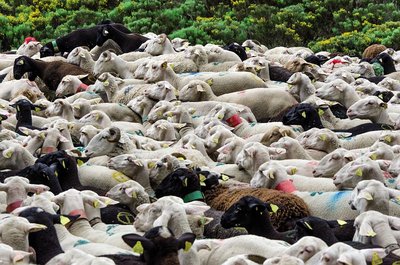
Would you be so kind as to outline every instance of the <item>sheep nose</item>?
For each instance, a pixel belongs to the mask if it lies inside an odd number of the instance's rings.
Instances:
[[[316,170],[315,169],[312,171],[313,175],[316,174]]]
[[[337,176],[335,174],[332,179],[335,180],[336,180]]]

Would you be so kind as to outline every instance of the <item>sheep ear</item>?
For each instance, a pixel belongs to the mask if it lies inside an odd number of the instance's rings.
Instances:
[[[128,197],[132,198],[137,199],[137,194],[135,190],[133,189],[135,188],[127,188],[125,189],[125,193]]]
[[[380,107],[386,109],[387,109],[388,106],[387,103],[383,102],[379,104]]]
[[[200,92],[205,92],[204,87],[203,89],[203,85],[202,87],[199,83],[196,87],[197,91]]]
[[[353,161],[354,159],[354,155],[350,153],[346,153],[344,156],[344,158],[348,161]]]
[[[13,156],[15,149],[14,147],[11,147],[7,149],[2,152],[3,157],[9,159]]]
[[[83,75],[77,75],[76,77],[81,80],[87,77],[88,77],[89,74],[85,74]]]
[[[337,262],[340,262],[340,264],[351,265],[353,265],[352,262],[351,252],[344,252],[346,253],[342,253],[337,260]]]
[[[68,143],[69,141],[67,138],[61,135],[59,138],[59,141],[64,143]]]
[[[39,224],[34,223],[30,223],[24,226],[24,231],[28,233],[41,231],[42,230],[47,229],[47,226]]]
[[[181,238],[180,236],[178,240],[177,238],[178,244],[178,248],[184,250],[184,252],[188,252],[193,244],[193,241],[194,243],[196,237],[195,234],[191,233],[185,233],[181,235]]]
[[[89,100],[89,102],[91,105],[95,105],[100,103],[102,100],[101,98],[97,98]]]
[[[161,65],[162,68],[165,69],[168,67],[168,62],[166,61],[164,61]]]
[[[11,255],[13,262],[13,264],[17,264],[17,262],[21,261],[26,257],[28,257],[34,254],[32,253],[31,253],[23,251],[17,250],[13,250],[12,254]]]
[[[137,253],[138,254],[143,254],[145,249],[146,250],[154,249],[154,247],[155,247],[153,242],[146,238],[136,234],[125,234],[127,235],[123,235],[122,238],[126,244],[127,244],[132,247],[133,252]]]
[[[201,226],[202,226],[206,225],[210,223],[215,219],[211,217],[207,217],[201,216],[201,217],[198,221],[198,225]]]
[[[197,201],[192,201],[194,202],[185,203],[184,206],[186,214],[204,214],[204,212],[210,209],[210,206],[206,205],[205,203]]]
[[[171,218],[171,215],[172,213],[168,211],[165,211],[154,221],[153,226],[154,227],[159,226],[163,226],[168,227],[168,223]]]
[[[270,179],[273,180],[275,179],[275,175],[276,173],[274,169],[270,169],[272,170],[265,170],[261,172],[265,175],[263,176],[265,176]]]
[[[363,249],[359,251],[365,256],[366,261],[371,262],[374,264],[381,264],[381,262],[373,262],[376,261],[380,260],[383,258],[387,255],[384,248],[375,248],[371,249]]]
[[[376,234],[372,227],[369,223],[364,221],[365,222],[362,222],[360,226],[359,235],[363,236],[374,237]]]
[[[357,197],[365,199],[369,201],[372,201],[373,199],[373,197],[371,193],[365,190],[361,190],[358,196]]]
[[[139,213],[145,210],[150,204],[151,203],[144,203],[136,207],[136,209]]]

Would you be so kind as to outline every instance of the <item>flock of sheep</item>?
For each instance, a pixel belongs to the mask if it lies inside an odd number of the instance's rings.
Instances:
[[[244,264],[315,265],[359,265],[400,264],[400,134],[397,130],[400,126],[400,53],[382,45],[372,45],[365,50],[362,58],[324,52],[315,53],[304,47],[278,47],[270,49],[253,40],[222,46],[212,45],[191,45],[187,40],[149,33],[142,36],[131,32],[121,24],[105,21],[91,28],[77,30],[45,44],[28,37],[15,53],[0,53],[0,233],[0,264],[69,264],[240,265]]]

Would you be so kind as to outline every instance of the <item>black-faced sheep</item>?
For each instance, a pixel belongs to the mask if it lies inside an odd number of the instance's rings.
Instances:
[[[82,82],[88,85],[93,84],[95,80],[93,76],[86,71],[75,65],[60,61],[46,62],[39,60],[32,59],[26,56],[21,56],[15,59],[13,71],[14,71],[14,78],[19,80],[28,71],[28,78],[30,81],[34,81],[36,77],[40,77],[49,89],[55,92],[57,88],[63,77],[69,74],[72,75],[82,75],[89,74],[86,78],[82,79]]]
[[[68,52],[72,51],[75,47],[82,46],[86,46],[91,49],[95,47],[96,45],[97,30],[102,27],[102,23],[93,27],[85,29],[78,29],[64,36],[57,38],[57,39],[47,43],[40,49],[40,57],[52,56],[58,52]],[[125,27],[121,24],[115,23],[113,26],[119,30],[126,33],[130,33],[130,30]],[[108,21],[103,23],[109,23]]]

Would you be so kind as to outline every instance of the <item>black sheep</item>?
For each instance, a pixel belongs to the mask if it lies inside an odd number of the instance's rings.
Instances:
[[[394,60],[390,55],[384,52],[385,53],[381,53],[378,55],[372,60],[371,59],[371,63],[375,63],[376,62],[380,64],[383,68],[384,70],[384,74],[386,75],[396,71]]]
[[[394,93],[390,91],[377,91],[372,95],[379,97],[382,101],[386,102],[386,103],[390,101],[390,100],[394,95]]]
[[[32,125],[32,115],[31,111],[43,110],[43,107],[33,104],[29,101],[25,99],[21,99],[14,103],[15,104],[10,104],[10,106],[16,108],[17,111],[16,116],[17,122],[15,130],[18,134],[25,135],[24,133],[20,131],[19,127],[24,127],[35,130],[43,130],[43,129],[36,127]]]
[[[201,191],[201,187],[199,179],[195,172],[193,170],[185,168],[178,168],[171,173],[166,177],[163,180],[155,190],[155,194],[158,199],[164,196],[172,195],[183,198],[184,201],[187,202],[198,200],[204,201],[204,196]]]
[[[321,55],[310,55],[305,58],[305,61],[315,64],[319,66],[320,66],[325,63],[325,62],[329,60],[329,58],[325,56]]]
[[[29,234],[29,244],[35,251],[37,264],[45,264],[54,257],[60,254],[64,253],[59,242],[55,228],[54,224],[61,224],[61,215],[54,215],[46,212],[42,209],[38,207],[31,207],[26,209],[19,213],[19,216],[26,218],[29,222],[41,224],[46,226],[46,229],[37,232],[33,232]],[[71,220],[75,220],[80,216],[64,216]]]
[[[273,212],[271,205],[262,201],[255,197],[251,196],[244,196],[227,210],[226,211],[221,218],[221,224],[223,228],[241,227],[245,227],[249,234],[252,234],[265,237],[270,239],[283,240],[291,244],[295,243],[294,231],[282,232],[284,233],[277,232],[271,223],[270,216],[270,212]]]
[[[287,82],[289,79],[294,73],[290,71],[283,67],[271,65],[269,65],[270,80],[275,81]]]
[[[34,81],[36,77],[40,77],[48,88],[53,91],[55,91],[64,76],[69,75],[83,75],[88,74],[88,76],[80,80],[87,85],[94,84],[95,80],[94,76],[85,70],[76,65],[75,65],[61,61],[45,62],[41,60],[36,60],[26,56],[21,56],[16,58],[14,62],[13,73],[14,71],[14,78],[18,80],[22,78],[25,73],[28,73],[28,78],[30,81]]]
[[[288,125],[301,125],[304,130],[308,130],[312,128],[323,128],[321,120],[318,113],[318,110],[310,104],[306,103],[302,103],[297,105],[290,110],[285,115],[282,120],[283,124]],[[367,124],[362,124],[349,129],[343,130],[331,130],[337,132],[342,132],[351,133],[350,137],[351,136],[355,136],[367,132],[371,131],[384,130],[392,130],[395,128],[392,126],[387,124],[371,123],[365,123]]]
[[[40,57],[52,56],[56,53],[59,52],[63,53],[72,51],[75,48],[81,46],[86,46],[91,49],[95,47],[96,45],[97,32],[100,27],[104,24],[110,24],[110,21],[105,21],[98,25],[85,29],[78,29],[64,36],[57,38],[57,39],[47,43],[41,48],[40,53]],[[112,25],[122,32],[127,33],[131,31],[121,24],[113,23]]]
[[[103,25],[97,29],[96,44],[101,47],[105,41],[109,39],[113,40],[120,46],[121,50],[125,53],[137,50],[141,45],[149,39],[139,34],[132,33],[130,34],[125,33],[119,30],[112,25]]]
[[[243,61],[247,59],[247,55],[245,49],[245,48],[240,45],[236,43],[233,43],[223,46],[223,49],[236,53],[240,58]]]

